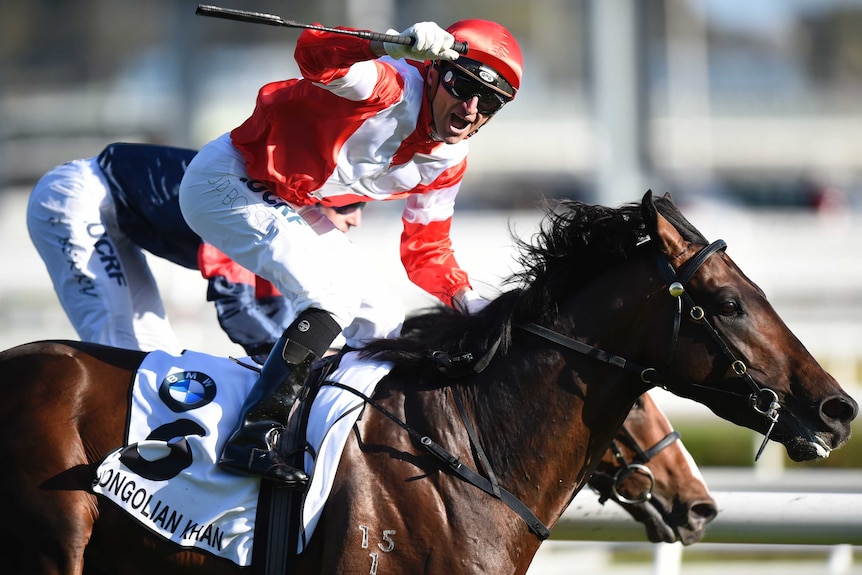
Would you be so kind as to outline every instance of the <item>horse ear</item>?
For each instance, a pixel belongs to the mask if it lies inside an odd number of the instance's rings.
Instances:
[[[653,202],[652,194],[652,190],[649,188],[642,198],[641,203],[641,212],[646,232],[651,237],[655,237],[657,216],[658,216],[657,210]]]
[[[673,224],[672,224],[658,212],[654,203],[651,190],[648,190],[642,199],[641,208],[644,223],[647,232],[651,239],[660,242],[662,251],[671,258],[672,258],[686,250],[687,243],[680,234]],[[670,195],[666,193],[663,198],[672,202]]]

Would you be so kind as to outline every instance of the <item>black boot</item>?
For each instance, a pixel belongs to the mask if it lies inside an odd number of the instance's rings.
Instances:
[[[260,377],[243,405],[240,421],[228,440],[219,460],[219,466],[226,470],[243,475],[256,475],[291,486],[301,487],[307,484],[308,477],[305,472],[290,465],[283,459],[280,447],[291,408],[307,376],[313,361],[322,355],[340,331],[340,327],[327,312],[312,308],[302,312],[276,343],[262,367]]]

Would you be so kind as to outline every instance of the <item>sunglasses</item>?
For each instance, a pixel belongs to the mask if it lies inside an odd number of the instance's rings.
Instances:
[[[448,93],[459,100],[466,101],[474,96],[478,98],[477,106],[478,112],[486,116],[492,115],[498,111],[510,100],[494,89],[470,75],[465,71],[453,66],[441,67],[440,74],[440,82]]]
[[[366,202],[358,202],[342,206],[333,206],[332,209],[337,213],[341,215],[348,215],[360,210],[364,209]]]

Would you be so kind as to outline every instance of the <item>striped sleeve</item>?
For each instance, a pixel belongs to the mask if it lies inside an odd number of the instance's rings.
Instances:
[[[409,196],[402,215],[403,228],[400,247],[401,259],[409,279],[414,283],[449,306],[453,305],[452,298],[460,289],[470,286],[467,272],[460,268],[455,257],[450,236],[451,221],[454,211],[454,201],[460,186],[457,184],[452,187]]]

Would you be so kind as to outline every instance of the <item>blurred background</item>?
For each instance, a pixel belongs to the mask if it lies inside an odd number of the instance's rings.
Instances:
[[[346,0],[291,2],[264,0],[212,1],[217,5],[272,13],[294,21],[386,31],[430,19],[444,26],[465,17],[499,20],[518,37],[525,55],[525,72],[520,95],[471,142],[470,163],[452,230],[461,265],[471,272],[480,292],[493,297],[513,269],[512,234],[527,238],[538,226],[537,204],[547,198],[568,198],[612,205],[639,200],[646,190],[670,194],[709,239],[724,238],[735,261],[766,291],[775,308],[812,352],[858,400],[862,370],[862,268],[856,258],[862,247],[862,145],[862,0]],[[242,122],[250,114],[260,85],[299,74],[291,54],[299,31],[195,16],[196,1],[0,0],[0,241],[4,245],[0,283],[0,348],[44,338],[77,338],[56,300],[44,266],[30,243],[23,221],[27,195],[38,177],[58,163],[95,155],[111,141],[148,142],[196,148]],[[839,477],[842,490],[862,490],[862,447],[851,443],[823,462],[801,465],[787,461],[780,447],[772,445],[757,468],[752,464],[754,435],[726,423],[690,402],[663,395],[660,400],[700,465],[712,471],[717,486],[736,469],[748,483],[816,468],[818,489]],[[199,274],[151,258],[174,326],[189,348],[219,354],[242,354],[219,329]],[[408,282],[398,261],[399,202],[369,206],[362,227],[350,233],[385,282],[393,286],[411,310],[436,303]],[[702,562],[684,560],[684,573],[700,573]],[[857,572],[852,558],[829,573]],[[803,572],[827,573],[822,562]],[[757,568],[777,564],[773,552]],[[650,572],[635,560],[632,573]],[[796,572],[782,563],[782,574]]]

